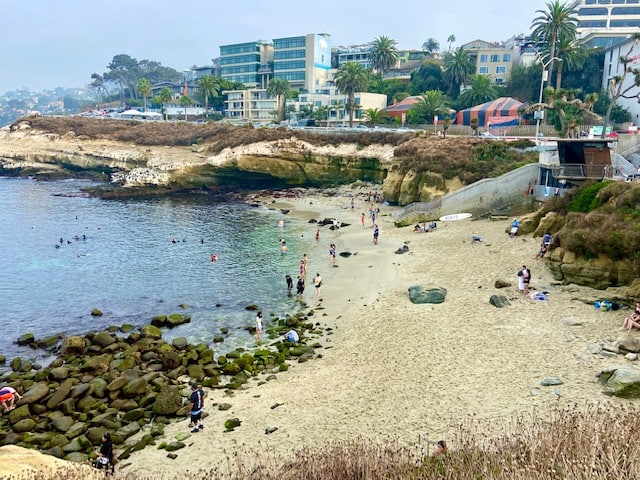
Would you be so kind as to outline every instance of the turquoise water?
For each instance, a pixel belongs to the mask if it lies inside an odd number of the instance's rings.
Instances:
[[[264,310],[267,326],[271,314],[282,315],[300,308],[295,299],[287,296],[284,275],[289,272],[295,280],[301,256],[307,252],[311,269],[325,265],[325,248],[314,240],[315,226],[291,218],[275,210],[250,207],[242,203],[217,201],[206,195],[130,200],[103,200],[77,195],[81,187],[88,184],[80,181],[40,182],[23,179],[0,178],[0,242],[4,257],[0,278],[0,353],[9,357],[42,355],[42,352],[15,345],[15,341],[22,333],[31,332],[38,338],[56,334],[68,335],[128,323],[138,326],[149,323],[153,315],[180,312],[191,314],[192,322],[164,333],[166,341],[178,336],[209,343],[223,326],[231,330],[223,344],[215,344],[215,351],[222,353],[235,347],[255,345],[245,328],[254,324],[254,313],[244,310],[247,305],[256,304]],[[280,238],[287,240],[288,255],[280,256],[279,243]],[[96,307],[105,314],[93,318],[90,313]],[[286,221],[284,231],[276,226],[283,217]],[[213,252],[220,257],[214,264],[209,258]],[[309,299],[314,295],[313,289],[307,288]],[[187,304],[189,308],[182,310],[179,304]]]

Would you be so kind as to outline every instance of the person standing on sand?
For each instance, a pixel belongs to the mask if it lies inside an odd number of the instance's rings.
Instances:
[[[361,217],[360,219],[362,227],[365,227],[366,216],[364,212],[361,213]]]
[[[259,343],[262,330],[262,320],[263,316],[262,311],[258,311],[257,314],[255,321],[256,325],[255,326],[255,337],[257,342]]]
[[[379,230],[379,228],[377,224],[374,224],[373,238],[373,242],[376,246],[378,244]]]
[[[524,264],[522,270],[523,274],[522,279],[523,277],[524,288],[524,292],[525,296],[529,294],[529,285],[531,277],[531,271]]]
[[[320,237],[320,230],[318,227],[315,235],[315,240],[318,241],[319,241]]]
[[[202,415],[202,411],[204,396],[203,391],[198,389],[197,384],[192,384],[191,387],[192,392],[190,397],[189,410],[190,417],[191,421],[190,423],[193,428],[190,433],[197,433],[203,429]]]
[[[288,274],[286,274],[285,277],[287,287],[288,295],[289,296],[291,296],[292,293],[293,283],[292,277]]]
[[[336,247],[334,243],[330,244],[329,254],[330,256],[330,264],[334,264],[335,263],[336,255]]]
[[[318,299],[320,296],[320,288],[322,285],[322,279],[319,273],[317,273],[315,278],[314,279],[314,285],[316,289],[317,297]]]

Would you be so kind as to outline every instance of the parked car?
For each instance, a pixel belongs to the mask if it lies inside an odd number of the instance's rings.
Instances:
[[[355,129],[362,130],[370,130],[368,126],[363,124],[360,124],[356,126]]]

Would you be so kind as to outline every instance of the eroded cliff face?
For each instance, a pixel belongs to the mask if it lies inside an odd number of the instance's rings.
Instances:
[[[72,132],[61,135],[34,130],[26,121],[0,131],[0,166],[5,174],[15,173],[47,177],[65,176],[82,171],[99,172],[104,178],[127,187],[161,186],[184,189],[223,185],[230,188],[254,188],[292,186],[328,186],[363,180],[382,183],[393,157],[394,146],[389,145],[373,145],[364,146],[353,144],[329,145],[318,146],[296,139],[294,135],[285,140],[263,141],[225,149],[211,155],[208,144],[200,144],[189,147],[171,146],[143,146],[107,140],[78,137]]]

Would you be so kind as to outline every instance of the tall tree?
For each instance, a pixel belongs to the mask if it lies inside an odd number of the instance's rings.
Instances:
[[[100,102],[108,98],[109,94],[108,88],[103,76],[94,72],[91,76],[92,81],[89,85],[90,88],[96,91]]]
[[[498,90],[492,84],[490,76],[479,74],[474,74],[470,79],[469,88],[460,94],[458,98],[458,106],[461,108],[467,108],[494,100],[499,96]]]
[[[453,34],[451,34],[447,39],[448,44],[449,42],[449,46],[448,51],[451,51],[452,45],[456,40],[456,36]]]
[[[564,69],[573,69],[580,68],[587,56],[585,47],[580,43],[576,41],[575,37],[570,37],[561,35],[556,45],[556,57],[562,60],[558,64],[556,79],[556,90],[561,88],[563,73]]]
[[[449,85],[449,93],[454,100],[459,95],[461,86],[465,84],[470,76],[475,72],[475,67],[474,58],[470,55],[468,51],[461,47],[452,52],[446,52],[443,59],[444,65],[445,77]]]
[[[347,106],[349,113],[349,126],[353,127],[353,116],[355,108],[355,92],[361,92],[366,91],[369,79],[366,70],[360,64],[353,62],[348,62],[341,65],[338,70],[335,77],[335,83],[338,90],[342,93],[348,95],[348,102]]]
[[[543,41],[547,43],[550,62],[548,77],[551,80],[555,61],[557,44],[561,37],[569,39],[575,39],[577,28],[577,11],[572,3],[561,3],[560,0],[553,0],[546,4],[547,10],[536,10],[540,15],[534,18],[531,27],[533,29],[532,34],[534,41]]]
[[[433,38],[429,38],[423,43],[422,48],[423,50],[427,51],[433,55],[434,54],[438,53],[440,49],[440,45],[438,41]]]
[[[412,95],[418,95],[429,90],[438,90],[447,91],[447,85],[445,81],[441,63],[439,61],[432,59],[427,59],[422,63],[418,69],[411,73],[411,78],[409,88],[409,93]]]
[[[187,110],[189,106],[193,104],[193,100],[187,95],[182,95],[179,101],[180,105],[184,107],[185,122],[187,119]]]
[[[562,137],[572,136],[574,132],[574,127],[583,121],[585,117],[596,119],[600,118],[597,114],[593,113],[593,107],[597,99],[597,93],[587,95],[584,101],[576,97],[576,91],[563,89],[557,90],[551,87],[544,89],[544,102],[531,104],[526,109],[527,112],[533,112],[541,109],[547,109],[554,113],[555,120],[554,125],[556,129]]]
[[[118,87],[123,105],[126,92],[130,98],[134,98],[135,94],[135,85],[139,77],[139,65],[137,60],[125,54],[114,55],[112,61],[107,65],[108,70],[103,76],[105,80],[115,83]]]
[[[139,95],[143,97],[144,105],[144,111],[147,112],[147,98],[151,95],[152,87],[150,82],[147,78],[143,78],[138,81],[136,85],[136,89]]]
[[[609,88],[611,96],[611,102],[605,114],[602,135],[602,139],[606,134],[606,128],[609,123],[612,110],[618,99],[622,98],[629,99],[637,99],[640,104],[640,68],[632,66],[637,57],[633,58],[631,56],[632,52],[640,45],[640,32],[636,32],[633,36],[628,49],[625,54],[620,56],[619,61],[623,68],[623,74],[612,77],[609,81]],[[626,82],[627,78],[629,78],[630,82]]]
[[[167,87],[163,87],[159,93],[159,98],[163,105],[162,108],[165,115],[165,120],[167,120],[167,113],[166,108],[164,104],[169,102],[172,100],[173,96],[171,90]]]
[[[204,98],[205,110],[205,118],[208,118],[209,102],[210,97],[218,94],[217,87],[217,83],[214,77],[210,75],[206,75],[197,80],[197,87]]]
[[[288,80],[274,78],[269,81],[267,89],[267,95],[271,98],[276,97],[276,120],[278,124],[283,120],[286,106],[286,99],[290,96],[291,90]]]
[[[380,36],[373,40],[369,55],[372,66],[374,70],[381,72],[383,77],[385,72],[395,65],[398,59],[398,51],[396,47],[397,41],[385,36]]]

